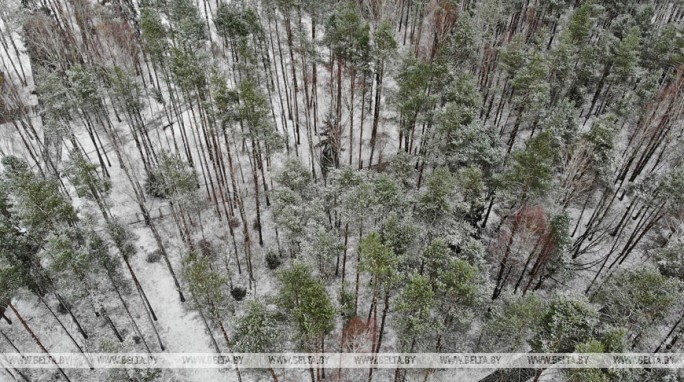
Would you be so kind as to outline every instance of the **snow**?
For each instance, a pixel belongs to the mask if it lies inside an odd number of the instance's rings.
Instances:
[[[214,351],[201,319],[189,300],[182,304],[164,261],[149,264],[146,259],[147,254],[157,249],[157,244],[149,228],[143,224],[135,193],[119,164],[109,140],[102,133],[104,148],[113,164],[111,168],[113,188],[109,200],[113,214],[136,233],[138,254],[130,261],[158,317],[157,327],[168,352],[210,353]],[[209,206],[202,211],[204,232],[197,232],[194,238],[206,237],[217,247],[229,270],[233,285],[251,287],[246,298],[271,303],[278,287],[272,271],[268,270],[263,259],[266,251],[276,247],[275,231],[270,209],[266,208],[262,195],[262,223],[265,246],[261,248],[256,244],[257,230],[249,229],[253,244],[254,284],[249,281],[244,262],[244,253],[235,254],[225,221],[217,219],[212,205],[218,201],[208,198],[202,181],[198,194]],[[305,125],[301,127],[301,144],[293,145],[294,121],[289,119],[284,126],[280,115],[289,113],[282,109],[277,88],[293,90],[287,46],[283,44],[286,73],[282,73],[278,53],[271,56],[271,71],[277,74],[278,85],[271,91],[270,104],[273,108],[277,130],[290,136],[290,151],[306,165],[313,161],[318,171],[318,157],[312,158],[309,147],[317,144],[321,137],[307,137]],[[75,347],[42,305],[30,295],[15,298],[16,306],[51,352],[75,351]],[[393,110],[389,109],[387,100],[398,87],[394,78],[397,69],[388,65],[383,85],[382,110],[378,148],[374,160],[381,163],[398,150],[398,130]],[[180,239],[178,229],[171,218],[167,202],[150,197],[144,202],[153,217],[164,215],[155,221],[176,274],[181,275],[181,262],[187,251]],[[168,128],[163,105],[149,99],[149,105],[143,112],[147,128],[157,149],[172,149],[170,142],[173,134],[180,138],[181,130],[178,121]],[[325,64],[329,62],[328,49],[321,46],[319,50],[318,79],[318,128],[331,102],[329,91],[335,78]],[[253,179],[239,174],[250,174],[249,156],[242,150],[237,157],[236,169],[250,227],[255,215]],[[115,124],[125,142],[123,160],[133,175],[141,176],[144,171],[127,125],[123,122]],[[177,370],[175,378],[186,381],[236,380],[235,373],[212,370]],[[158,347],[139,298],[132,291],[126,298],[152,350]],[[475,381],[490,373],[486,370],[437,370],[430,380],[439,381]],[[26,156],[20,140],[11,132],[13,127],[8,124],[1,126],[0,154]],[[15,316],[8,312],[8,317],[16,322],[11,328],[0,322],[0,328],[24,351],[40,351],[27,334],[20,330]],[[94,338],[110,338],[109,328],[95,317],[86,316],[90,311],[85,308],[76,312]],[[584,290],[593,278],[596,267],[576,274],[565,286],[568,290]],[[367,167],[370,153],[367,143],[370,139],[372,119],[372,104],[367,103],[368,111],[364,122],[362,163]],[[350,103],[349,84],[346,80],[343,96],[342,124],[344,128],[342,143],[347,147]],[[60,319],[81,345],[88,349],[99,349],[101,345],[94,340],[85,341],[78,335],[75,325],[67,315],[58,314]],[[352,280],[356,270],[355,255],[358,237],[350,234],[347,269],[347,281]],[[272,185],[272,174],[276,173],[288,155],[284,153],[274,153],[266,175],[267,181]],[[359,92],[354,98],[354,134],[358,133],[361,123],[360,115],[361,103],[360,86],[356,87]],[[82,216],[98,212],[93,204],[76,198],[73,202]],[[610,249],[607,243],[581,258],[587,262],[598,260]],[[82,126],[74,122],[79,140],[86,143],[87,154],[94,154],[94,149]],[[383,341],[383,351],[396,349],[396,333],[389,329]],[[33,86],[29,75],[29,85],[20,89],[28,104],[35,105],[37,100],[30,92]],[[363,289],[359,298],[359,309],[362,313],[370,304],[370,291]],[[183,122],[189,127],[196,123],[186,103],[181,108]],[[246,301],[238,302],[235,315],[224,319],[230,332],[234,318],[240,315]],[[622,268],[639,267],[645,259],[632,255]],[[340,285],[339,279],[328,285],[328,294],[336,301]],[[129,325],[119,307],[113,317],[119,328]],[[302,107],[304,91],[296,95],[300,104],[300,123],[306,123],[305,112]],[[359,141],[354,139],[352,167],[357,167]],[[390,379],[393,371],[376,371],[376,380]],[[292,378],[308,378],[307,371],[282,373]],[[193,135],[189,140],[196,162],[200,154]],[[579,218],[579,208],[570,207],[569,212],[573,222]],[[241,275],[237,274],[235,255],[240,256],[243,271]],[[496,227],[501,216],[493,214],[488,227]],[[340,158],[341,163],[348,164],[349,154],[346,147]],[[57,303],[53,295],[45,297],[53,310]],[[26,55],[19,57],[25,69],[31,67]],[[301,63],[295,63],[298,80],[302,82]],[[210,32],[214,43],[222,44],[213,28]],[[305,15],[302,20],[305,29],[310,30],[310,19]],[[161,93],[169,104],[169,89],[164,87]],[[500,118],[508,120],[513,112],[506,109]],[[227,59],[219,65],[225,70],[233,64]],[[237,138],[232,138],[231,151],[240,146]],[[341,329],[339,324],[330,338],[336,339]],[[319,42],[325,33],[320,25],[317,34]],[[544,373],[544,380],[554,379],[552,372]],[[227,80],[234,86],[237,78],[227,75]],[[236,232],[238,244],[242,242],[240,227]],[[205,17],[203,4],[198,2],[201,15]],[[33,115],[32,120],[39,127],[41,121]],[[367,275],[362,275],[362,286],[368,281]],[[221,336],[214,333],[224,350]],[[400,55],[411,49],[403,46]],[[268,376],[248,376],[268,380]],[[20,43],[22,39],[13,34],[14,40]],[[126,344],[132,346],[129,333]],[[588,220],[589,214],[584,213],[584,221]],[[630,203],[628,197],[620,203]],[[124,272],[131,285],[128,273]]]

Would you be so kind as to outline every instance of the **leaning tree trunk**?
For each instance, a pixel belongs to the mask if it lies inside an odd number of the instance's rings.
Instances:
[[[56,361],[31,328],[11,302],[8,305],[23,326],[43,352],[47,354],[50,359],[57,367],[60,373],[65,379],[68,382],[70,382],[70,380],[61,367],[59,367]]]

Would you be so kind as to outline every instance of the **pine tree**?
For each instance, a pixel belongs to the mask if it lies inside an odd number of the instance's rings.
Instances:
[[[355,301],[355,306],[358,310],[359,288],[359,271],[369,272],[370,278],[370,285],[372,292],[371,309],[369,312],[369,318],[372,314],[374,324],[374,333],[378,333],[376,339],[374,334],[373,341],[372,352],[379,352],[382,342],[387,314],[389,309],[390,294],[398,278],[397,268],[399,261],[392,248],[381,241],[381,237],[375,232],[373,232],[360,240],[358,249],[359,261],[357,267]],[[382,312],[379,333],[375,330],[375,325],[377,325],[377,312],[380,298],[383,298],[383,310]],[[372,375],[372,369],[371,367],[369,378],[370,379]]]
[[[453,176],[445,166],[437,169],[428,176],[426,183],[426,189],[419,197],[416,207],[417,217],[426,224],[429,239],[434,238],[443,233],[453,221],[454,206],[452,201],[455,189],[455,180]]]
[[[529,295],[519,298],[511,297],[510,299],[504,298],[503,304],[495,306],[490,317],[486,322],[481,332],[476,349],[483,345],[486,349],[499,349],[510,351],[517,349],[527,341],[538,329],[541,324],[541,317],[539,313],[544,310],[544,302],[538,297],[533,295]]]
[[[275,178],[276,181],[288,189],[303,196],[303,194],[311,183],[312,179],[311,175],[299,160],[291,158],[288,158],[283,164],[282,168]]]
[[[194,301],[195,308],[199,313],[205,325],[217,353],[221,353],[220,347],[211,332],[211,328],[209,322],[218,327],[229,350],[232,351],[234,345],[229,336],[223,321],[225,316],[233,311],[233,306],[229,301],[225,289],[229,281],[220,274],[214,270],[210,258],[194,252],[190,252],[184,261],[184,266],[183,273],[188,283],[189,288]],[[235,368],[238,380],[241,380],[240,368]]]
[[[375,31],[373,37],[373,42],[371,54],[375,57],[375,84],[376,90],[373,104],[374,104],[372,128],[370,142],[370,153],[368,165],[372,167],[376,145],[381,116],[380,116],[382,101],[383,82],[385,74],[386,61],[392,57],[396,50],[397,46],[391,24],[387,21],[383,21]]]
[[[170,0],[167,9],[162,9],[167,12],[168,16],[174,28],[172,30],[172,37],[180,42],[185,49],[194,50],[201,46],[201,44],[208,36],[205,23],[201,18],[199,11],[193,3],[187,0]]]
[[[15,157],[7,156],[2,158],[2,163],[4,167],[4,178],[16,201],[14,206],[17,217],[21,222],[22,226],[33,240],[39,242],[48,236],[50,232],[65,225],[75,225],[78,219],[76,213],[72,206],[62,195],[59,190],[57,181],[52,179],[42,179],[31,171],[26,162]]]
[[[436,331],[438,333],[436,337],[435,350],[449,349],[453,346],[463,346],[458,339],[470,328],[473,319],[477,317],[479,310],[484,304],[488,286],[481,271],[475,266],[461,259],[447,261],[446,266],[440,268],[438,277],[433,284],[436,296],[436,307],[439,315],[442,320]]]
[[[431,81],[433,68],[428,64],[409,56],[403,62],[402,67],[396,80],[399,86],[396,96],[397,111],[399,112],[399,147],[408,153],[413,153],[413,146],[416,126],[420,113],[430,109],[434,101],[434,96],[431,96],[428,91]]]
[[[273,214],[274,220],[280,232],[284,233],[286,237],[291,244],[288,246],[291,257],[294,257],[295,253],[299,252],[301,239],[304,234],[304,230],[306,225],[305,216],[306,212],[304,206],[304,202],[301,197],[291,190],[285,189],[278,189],[272,193],[273,207]]]
[[[414,275],[403,288],[397,299],[398,300],[396,310],[402,315],[398,326],[399,344],[398,348],[403,352],[413,353],[417,350],[426,350],[427,346],[431,345],[431,341],[427,336],[433,332],[435,325],[433,311],[436,305],[435,294],[427,278],[420,275]],[[407,370],[400,370],[398,367],[395,371],[395,380],[402,381],[406,379]]]
[[[326,33],[324,39],[324,43],[329,46],[335,58],[337,66],[337,82],[336,86],[337,92],[335,110],[336,121],[341,121],[342,115],[342,88],[341,75],[343,67],[349,68],[350,76],[350,103],[349,128],[349,165],[352,165],[353,151],[354,101],[356,74],[359,69],[364,70],[364,66],[368,65],[370,50],[370,43],[369,26],[363,19],[354,3],[343,3],[328,19],[326,25]]]
[[[302,250],[308,258],[309,263],[313,264],[322,278],[329,279],[334,277],[336,265],[335,261],[339,259],[340,254],[344,252],[344,246],[342,240],[334,233],[329,231],[327,227],[317,222],[312,222],[306,230],[310,232],[308,240],[309,244]]]
[[[81,151],[77,150],[73,150],[70,154],[71,163],[69,169],[71,176],[71,181],[76,189],[77,196],[86,198],[95,202],[106,220],[112,215],[106,198],[109,194],[111,190],[111,180],[100,176],[97,173],[98,166],[90,163],[83,155]]]
[[[621,330],[615,330],[604,335],[598,339],[591,339],[583,343],[579,344],[575,347],[575,352],[592,353],[601,353],[608,352],[617,353],[625,351],[624,338],[624,332]],[[568,381],[608,381],[614,378],[621,378],[625,379],[630,378],[629,374],[633,370],[619,370],[589,369],[579,370],[568,370],[564,373],[568,376]]]
[[[678,280],[666,277],[653,270],[641,270],[639,271],[623,271],[609,280],[593,295],[593,300],[603,305],[602,313],[605,321],[617,327],[624,327],[628,331],[632,349],[653,329],[652,324],[666,318],[671,311],[674,303],[679,297],[681,286]]]
[[[437,239],[433,241],[425,248],[421,257],[420,275],[426,275],[428,279],[431,283],[434,283],[443,270],[446,269],[449,264],[451,252],[447,244],[444,240]]]
[[[399,295],[396,310],[401,314],[401,318],[399,326],[400,343],[399,348],[403,352],[414,353],[418,344],[418,349],[423,350],[429,342],[425,336],[432,332],[434,323],[433,310],[436,306],[435,294],[429,280],[425,276],[414,275],[403,288]]]
[[[520,126],[525,118],[532,123],[532,133],[533,135],[541,117],[543,117],[544,108],[549,100],[549,86],[547,81],[548,73],[548,67],[543,57],[540,53],[535,53],[522,67],[522,69],[516,73],[512,80],[511,86],[513,94],[513,101],[517,108],[517,113],[515,123],[510,133],[507,145],[507,154],[510,153],[516,141]]]
[[[279,275],[281,286],[278,298],[278,303],[288,314],[290,319],[296,326],[300,346],[311,352],[325,352],[325,338],[334,328],[335,309],[325,288],[324,283],[313,277],[310,270],[303,264],[295,262],[291,269],[282,271]],[[313,368],[310,368],[312,381],[315,382]],[[320,368],[316,372],[320,380]]]
[[[531,199],[541,196],[544,192],[550,188],[552,179],[554,174],[554,167],[556,156],[553,147],[553,136],[548,132],[542,132],[529,141],[526,149],[517,151],[512,154],[513,158],[513,162],[509,171],[503,175],[503,186],[510,192],[514,192],[518,199],[517,205],[525,205]]]
[[[269,312],[265,306],[259,302],[255,301],[250,301],[244,315],[239,318],[235,325],[234,333],[235,345],[234,347],[236,351],[244,353],[269,353],[278,348],[280,336],[277,326],[277,322],[272,312]],[[272,367],[269,369],[274,381],[278,381],[276,374]]]
[[[563,296],[555,298],[551,301],[544,311],[541,317],[540,327],[538,331],[531,341],[532,349],[539,352],[565,352],[574,350],[575,346],[591,338],[593,332],[598,322],[598,312],[583,299],[570,296]]]

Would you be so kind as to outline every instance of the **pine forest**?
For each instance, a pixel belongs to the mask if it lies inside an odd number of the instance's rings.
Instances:
[[[633,382],[684,381],[684,371],[676,368],[460,368],[342,367],[193,369],[189,368],[67,368],[57,366],[57,353],[367,353],[684,353],[684,0],[0,0],[0,381],[312,381],[504,381]],[[45,369],[11,367],[8,355],[42,353],[54,364]]]

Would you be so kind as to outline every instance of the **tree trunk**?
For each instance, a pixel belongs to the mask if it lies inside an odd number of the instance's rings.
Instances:
[[[64,377],[67,382],[70,382],[70,380],[61,367],[59,367],[56,361],[51,354],[43,344],[24,319],[19,313],[11,302],[8,305],[20,322],[25,329],[40,348],[43,352],[47,354],[50,359],[56,366],[62,376]]]
[[[378,64],[378,70],[376,74],[376,87],[374,105],[374,110],[370,144],[370,156],[368,166],[372,166],[372,163],[376,144],[379,120],[381,100],[382,87],[384,67],[384,61],[380,60]]]
[[[389,300],[390,294],[388,289],[385,292],[384,304],[381,319],[380,331],[378,335],[378,339],[377,344],[373,352],[373,353],[377,354],[379,351],[382,344],[383,337],[386,320],[389,308]],[[368,382],[372,382],[373,371],[373,367],[372,365],[369,371]]]

